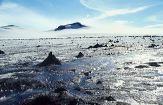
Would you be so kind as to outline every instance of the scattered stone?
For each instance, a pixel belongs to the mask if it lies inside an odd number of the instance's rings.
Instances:
[[[32,88],[35,89],[43,88],[46,87],[46,84],[45,84],[41,82],[36,80],[23,79],[19,79],[7,78],[3,78],[5,79],[1,79],[0,82],[0,90],[11,91],[9,90],[18,91],[25,91]]]
[[[152,44],[147,47],[149,48],[154,48],[159,46],[160,45]]]
[[[5,54],[5,52],[1,50],[0,49],[0,54]]]
[[[52,64],[61,65],[61,61],[60,63],[59,59],[56,58],[52,53],[53,52],[50,52],[47,58],[41,63],[36,66],[39,66],[40,67],[52,65]]]
[[[89,76],[89,73],[91,72],[85,72],[84,74],[85,76]]]
[[[84,57],[84,54],[82,52],[78,52],[80,53],[76,56],[76,58],[80,58]]]
[[[102,81],[99,80],[99,82],[98,80],[96,84],[102,84]]]
[[[56,101],[54,100],[48,96],[39,96],[34,99],[28,102],[25,102],[21,105],[61,105],[56,103],[58,102],[54,102]]]
[[[107,96],[109,97],[103,97],[100,99],[104,100],[111,101],[117,101],[111,96]]]
[[[101,104],[93,102],[87,102],[89,103],[85,105],[101,105]]]
[[[27,100],[23,102],[24,103],[20,105],[79,105],[79,103],[84,103],[84,101],[80,99],[77,99],[77,98],[66,95],[62,95],[61,97],[57,96],[53,96],[45,95],[46,96],[40,95],[42,96],[38,96],[35,98],[31,99],[27,99]]]
[[[90,91],[85,91],[85,93],[89,95],[93,95],[94,94]]]
[[[133,64],[133,62],[125,62],[125,64],[129,65]]]
[[[45,95],[42,95],[38,96],[32,99],[28,99],[23,102],[24,103],[20,105],[101,105],[100,103],[92,101],[86,101],[79,98],[74,97],[67,95],[62,95],[62,97],[54,96]]]
[[[78,100],[77,99],[74,99],[70,100],[70,101],[68,105],[78,105]]]
[[[144,68],[148,68],[148,66],[144,65],[138,65],[140,66],[135,66],[135,68],[140,68],[138,69]]]
[[[148,64],[153,67],[160,67],[160,65],[156,62],[149,62]]]
[[[77,69],[72,69],[69,71],[75,72],[76,70]]]
[[[130,67],[124,67],[124,70],[130,69]]]
[[[163,84],[159,84],[156,86],[160,87],[163,87]]]
[[[110,39],[109,42],[113,42],[114,41]]]
[[[42,47],[39,45],[35,46],[38,47]]]
[[[67,91],[65,88],[61,87],[54,90],[56,91],[53,92],[57,93],[61,93]]]
[[[76,86],[74,90],[81,91],[81,88],[78,86]]]
[[[116,45],[113,44],[109,47],[114,47]]]
[[[117,102],[116,105],[131,105],[131,104],[123,102]]]
[[[107,45],[99,44],[97,42],[97,44],[93,46],[89,46],[88,49],[93,48],[98,48],[105,47],[109,47]]]
[[[118,39],[117,41],[114,41],[114,43],[119,43]]]

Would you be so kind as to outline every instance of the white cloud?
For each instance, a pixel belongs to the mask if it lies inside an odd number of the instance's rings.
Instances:
[[[34,11],[24,7],[15,3],[5,2],[3,2],[0,6],[0,23],[1,27],[3,25],[12,24],[19,25],[25,27],[23,26],[34,28],[40,28],[45,30],[49,28],[53,28],[59,24],[64,22],[65,21],[60,22],[62,21],[56,19],[47,17],[38,13]]]
[[[131,14],[139,12],[144,10],[148,8],[149,8],[149,6],[145,6],[143,7],[134,8],[128,9],[120,9],[108,11],[103,11],[101,15],[93,18],[93,20],[97,20],[102,19],[113,16],[122,15]]]
[[[81,4],[88,8],[92,10],[94,10],[100,13],[100,15],[85,19],[87,22],[93,22],[98,20],[105,19],[105,18],[114,16],[121,15],[131,14],[143,11],[149,8],[150,7],[152,6],[142,6],[129,8],[129,7],[124,8],[120,8],[119,10],[119,8],[115,9],[115,8],[113,9],[109,8],[111,9],[102,8],[100,8],[104,5],[98,4],[97,0],[88,0],[90,1],[86,0],[80,0]],[[101,5],[102,6],[97,6],[97,5]],[[108,7],[110,6],[109,4]]]
[[[98,25],[100,23],[95,24],[98,26],[99,26],[101,27],[96,27],[96,32],[107,33],[113,33],[125,35],[128,34],[136,34],[140,35],[145,34],[155,34],[153,35],[162,34],[163,32],[163,24],[154,25],[154,26],[143,27],[139,27],[131,25],[130,22],[121,20],[116,20],[118,21],[113,21],[109,23],[109,26],[108,24]],[[156,26],[160,26],[161,27],[156,27]]]
[[[142,6],[130,8],[129,7],[125,8],[117,9],[112,9],[100,8],[95,6],[91,6],[87,4],[86,0],[82,0],[80,0],[82,4],[86,7],[95,11],[99,13],[99,15],[94,17],[90,17],[92,16],[88,14],[85,15],[87,15],[85,19],[81,19],[77,18],[82,22],[87,25],[87,24],[96,29],[92,30],[94,29],[91,29],[91,32],[114,33],[152,33],[156,34],[159,33],[163,33],[163,24],[149,25],[150,26],[140,27],[132,26],[131,23],[133,22],[125,20],[121,20],[109,21],[109,23],[103,23],[99,20],[106,19],[104,18],[120,15],[124,15],[131,14],[143,11],[151,7],[149,6]],[[34,11],[17,4],[8,2],[3,2],[0,6],[0,25],[14,24],[16,25],[25,26],[33,28],[38,28],[44,30],[53,28],[59,25],[59,24],[63,24],[74,21],[74,18],[72,21],[60,20],[54,18],[50,18],[40,14]],[[155,21],[156,19],[155,15],[148,18],[151,21]],[[93,0],[87,0],[88,1],[95,1]],[[97,4],[101,6],[103,5],[101,4]]]
[[[145,28],[162,28],[163,30],[163,23],[159,23],[161,24],[156,24],[145,26]]]
[[[81,4],[86,7],[99,13],[99,15],[83,19],[85,22],[90,24],[94,26],[96,26],[96,31],[110,33],[129,33],[148,34],[156,34],[163,33],[163,29],[162,24],[152,25],[144,27],[134,26],[134,22],[132,22],[132,19],[125,21],[127,20],[108,20],[110,19],[108,17],[110,17],[122,15],[126,15],[142,12],[159,4],[155,4],[150,1],[146,0],[142,1],[143,0],[135,0],[139,3],[135,3],[135,1],[125,0],[120,3],[118,1],[108,0],[101,0],[101,2],[98,1],[100,0],[80,0]],[[157,16],[152,16],[147,18],[147,21],[157,21]],[[144,4],[142,5],[136,5],[138,4]],[[108,3],[113,3],[113,5],[111,4]],[[102,22],[102,21],[106,21],[107,22]],[[105,2],[107,3],[109,4],[105,4]],[[126,2],[127,1],[129,2]]]
[[[147,21],[150,22],[157,22],[158,20],[157,16],[155,15],[147,17]]]

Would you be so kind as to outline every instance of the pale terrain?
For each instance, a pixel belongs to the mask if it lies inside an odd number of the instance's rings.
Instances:
[[[62,34],[58,34],[51,32],[42,32],[43,34],[36,33],[34,37],[28,36],[27,33],[22,37],[21,33],[17,34],[16,33],[10,34],[6,37],[4,30],[1,30],[0,39],[0,49],[6,53],[4,54],[0,54],[0,105],[21,105],[25,101],[40,95],[57,96],[55,89],[62,87],[66,90],[66,95],[80,99],[78,104],[93,104],[91,103],[102,105],[163,105],[163,37],[161,36],[154,37],[144,36],[113,36],[109,34]],[[49,52],[52,52],[61,61],[62,65],[53,65],[46,67],[37,67],[36,65],[43,61],[47,57]],[[87,47],[96,45],[98,43],[106,46],[97,48],[89,48]],[[80,58],[76,58],[79,52],[83,52],[84,57]],[[105,97],[113,97],[114,99],[108,99]],[[41,36],[41,38],[37,38],[37,35]],[[16,38],[14,35],[21,36]],[[31,31],[29,34],[33,34]]]

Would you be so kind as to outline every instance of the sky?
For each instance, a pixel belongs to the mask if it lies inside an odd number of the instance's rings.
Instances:
[[[26,28],[36,29],[41,30],[45,30],[52,29],[62,24],[66,24],[76,22],[80,22],[99,32],[125,33],[144,33],[163,34],[163,0],[0,0],[0,26],[12,24]]]

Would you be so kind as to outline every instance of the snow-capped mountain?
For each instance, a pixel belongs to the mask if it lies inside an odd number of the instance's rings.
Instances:
[[[55,29],[55,31],[59,31],[67,29],[78,29],[86,27],[88,27],[84,25],[79,22],[74,23],[65,25],[63,25],[57,26],[59,27]]]

